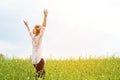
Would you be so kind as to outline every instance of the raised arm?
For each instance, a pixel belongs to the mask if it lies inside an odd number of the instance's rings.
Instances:
[[[28,25],[28,22],[26,21],[24,21],[25,26],[26,26],[28,31],[30,31],[30,29]]]
[[[30,36],[31,36],[32,39],[33,37],[33,36],[31,32],[30,31],[30,27],[29,29],[28,22],[26,21],[24,21],[25,26],[26,26]]]
[[[43,12],[44,12],[44,18],[42,26],[46,27],[47,18],[48,10],[45,9]]]

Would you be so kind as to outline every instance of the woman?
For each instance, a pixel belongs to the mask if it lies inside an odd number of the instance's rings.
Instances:
[[[46,23],[48,11],[46,10],[42,11],[44,12],[44,17],[43,24],[41,25],[35,25],[35,26],[32,32],[31,33],[30,29],[28,25],[28,22],[26,21],[24,21],[25,26],[26,26],[30,36],[32,40],[32,63],[36,69],[36,74],[37,72],[36,78],[38,78],[39,77],[44,79],[45,75],[44,64],[45,66],[45,60],[42,55],[43,55],[42,51],[42,47],[41,44],[42,46],[42,41],[46,26]]]

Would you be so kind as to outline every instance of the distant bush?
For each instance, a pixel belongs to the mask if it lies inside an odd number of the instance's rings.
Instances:
[[[5,59],[5,57],[1,52],[0,55],[0,60]]]

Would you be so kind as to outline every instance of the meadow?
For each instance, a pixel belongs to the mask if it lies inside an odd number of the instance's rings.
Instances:
[[[88,59],[80,59],[76,60],[72,59],[62,60],[54,60],[50,59],[46,60],[45,71],[46,69],[46,75],[45,80],[120,80],[120,58],[111,57],[109,58]],[[35,80],[35,70],[32,64],[30,59],[19,59],[13,58],[11,59],[5,58],[1,59],[0,60],[0,80]]]

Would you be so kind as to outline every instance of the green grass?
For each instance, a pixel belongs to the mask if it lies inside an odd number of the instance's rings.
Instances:
[[[46,75],[45,80],[120,80],[120,58],[116,58],[112,57],[111,58],[97,59],[84,59],[74,60],[70,59],[66,60],[47,60],[45,65]],[[34,80],[35,72],[35,70],[32,64],[31,65],[31,60],[27,59],[28,60],[16,59],[1,59],[0,62],[0,80]]]

